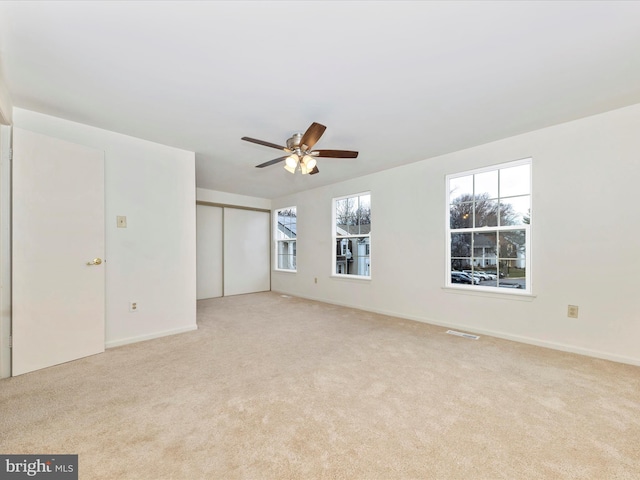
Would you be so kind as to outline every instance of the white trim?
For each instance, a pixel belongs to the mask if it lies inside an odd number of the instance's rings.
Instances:
[[[449,179],[457,178],[471,175],[475,175],[500,169],[510,168],[519,166],[527,164],[531,165],[533,157],[529,156],[518,160],[501,162],[487,166],[452,174],[446,174],[447,184]],[[449,200],[449,193],[447,190],[447,204]]]
[[[131,337],[126,338],[118,340],[110,341],[105,344],[105,348],[112,348],[125,345],[139,342],[163,337],[186,332],[193,331],[198,329],[197,324],[192,326],[184,327],[162,331],[154,333]]]
[[[12,126],[0,125],[0,378],[10,377],[12,372],[11,362],[12,354],[10,343],[12,325],[11,306],[12,297],[11,270],[11,221],[12,201],[11,184],[12,152],[11,148],[12,142]]]
[[[348,198],[357,197],[365,195],[371,195],[371,191],[364,191],[362,192],[344,195],[343,196],[333,197],[332,199],[334,202],[340,200]],[[334,224],[335,226],[335,221]]]
[[[278,269],[274,269],[273,272],[275,273],[292,274],[296,274],[297,272],[297,270],[288,270]]]
[[[494,287],[470,286],[457,284],[453,284],[450,286],[445,286],[440,288],[447,293],[456,294],[478,296],[490,298],[500,298],[509,300],[528,301],[536,300],[537,296],[518,289],[509,289],[505,288],[501,289]]]
[[[352,275],[331,273],[330,277],[340,279],[354,280],[361,281],[369,281],[372,279],[371,276]]]

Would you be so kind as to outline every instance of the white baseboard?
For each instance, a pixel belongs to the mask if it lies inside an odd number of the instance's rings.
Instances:
[[[546,341],[524,336],[511,334],[503,332],[477,328],[475,326],[442,321],[410,315],[406,315],[396,312],[378,309],[364,308],[344,303],[328,301],[324,299],[297,295],[293,293],[286,293],[288,295],[340,306],[362,310],[398,318],[416,321],[427,324],[460,330],[470,333],[490,336],[503,339],[576,354],[637,366],[640,366],[640,358],[633,358],[561,343],[557,342]],[[276,292],[285,294],[285,292]]]
[[[191,326],[174,329],[166,330],[149,334],[132,337],[116,340],[106,342],[105,347],[110,348],[153,339],[176,334],[197,330],[197,323]]]

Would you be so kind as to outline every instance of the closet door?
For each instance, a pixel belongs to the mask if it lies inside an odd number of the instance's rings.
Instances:
[[[220,297],[223,293],[223,208],[205,205],[196,205],[197,242],[196,246],[197,256],[197,300]]]
[[[266,212],[228,208],[224,208],[224,296],[266,291],[270,290],[270,213]]]

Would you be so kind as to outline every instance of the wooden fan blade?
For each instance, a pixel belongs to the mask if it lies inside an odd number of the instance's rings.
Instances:
[[[304,150],[308,150],[312,148],[320,138],[323,134],[326,129],[325,126],[315,122],[314,121],[304,134],[300,141],[300,145]],[[301,146],[306,145],[306,148]]]
[[[308,173],[311,175],[319,173],[319,170],[317,166],[316,166]]]
[[[334,150],[317,150],[310,153],[314,156],[321,157],[344,158],[357,158],[358,154],[358,151]]]
[[[241,140],[247,141],[253,143],[278,149],[282,150],[287,151],[286,147],[269,142],[264,141],[248,137],[242,137]]]
[[[261,168],[275,164],[285,160],[288,156],[289,155],[281,157],[280,157],[263,163],[255,166],[257,167],[255,168]]]

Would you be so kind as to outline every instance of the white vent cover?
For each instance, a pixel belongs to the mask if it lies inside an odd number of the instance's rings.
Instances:
[[[446,334],[449,334],[466,338],[471,339],[478,340],[480,337],[477,335],[470,334],[468,333],[460,332],[452,330],[447,330]]]

